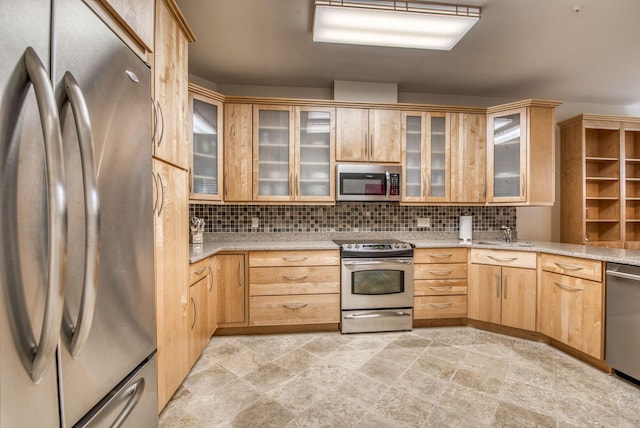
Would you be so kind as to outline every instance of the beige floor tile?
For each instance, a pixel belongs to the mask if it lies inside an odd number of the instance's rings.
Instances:
[[[374,408],[377,413],[383,415],[385,418],[395,422],[394,426],[413,427],[421,427],[424,423],[433,407],[433,404],[406,392],[396,388],[391,388],[388,392],[381,396]]]

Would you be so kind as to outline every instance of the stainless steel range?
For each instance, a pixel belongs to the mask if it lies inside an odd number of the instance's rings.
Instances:
[[[413,244],[395,240],[370,240],[366,241],[350,240],[335,240],[341,249],[341,310],[341,333],[373,332],[407,330],[412,330],[413,316]]]

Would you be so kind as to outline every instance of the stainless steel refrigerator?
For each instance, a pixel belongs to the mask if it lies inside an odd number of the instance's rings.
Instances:
[[[151,100],[149,68],[80,0],[0,0],[0,243],[0,427],[121,426],[158,426],[157,407],[155,316],[151,149]]]

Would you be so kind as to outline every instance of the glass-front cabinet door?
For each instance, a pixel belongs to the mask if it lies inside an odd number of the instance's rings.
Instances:
[[[190,199],[199,201],[220,200],[222,192],[221,187],[222,163],[222,102],[199,93],[189,92],[189,99],[190,112],[189,118],[191,158],[190,167]]]
[[[296,118],[295,129],[295,152],[294,199],[302,201],[335,201],[335,109],[318,107],[295,107]]]
[[[253,200],[288,201],[292,199],[293,191],[293,175],[294,153],[293,147],[294,135],[293,119],[294,115],[294,108],[287,106],[279,106],[253,105],[253,119],[254,123],[253,140],[254,165],[253,172],[254,181],[253,190]]]
[[[426,201],[435,202],[447,202],[449,198],[450,145],[447,129],[447,118],[446,113],[403,112],[403,142],[404,193],[403,202],[422,202]]]
[[[488,202],[518,202],[526,200],[526,181],[527,173],[526,169],[527,137],[527,119],[526,108],[522,108],[488,115],[487,129],[488,133],[487,171],[488,175]]]

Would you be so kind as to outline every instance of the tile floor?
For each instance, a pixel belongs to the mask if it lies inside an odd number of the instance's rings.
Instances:
[[[343,335],[337,332],[305,334],[215,337],[160,417],[160,427],[488,427],[636,427],[640,426],[640,388],[597,370],[547,345],[486,332],[467,327],[415,329],[411,332]]]

